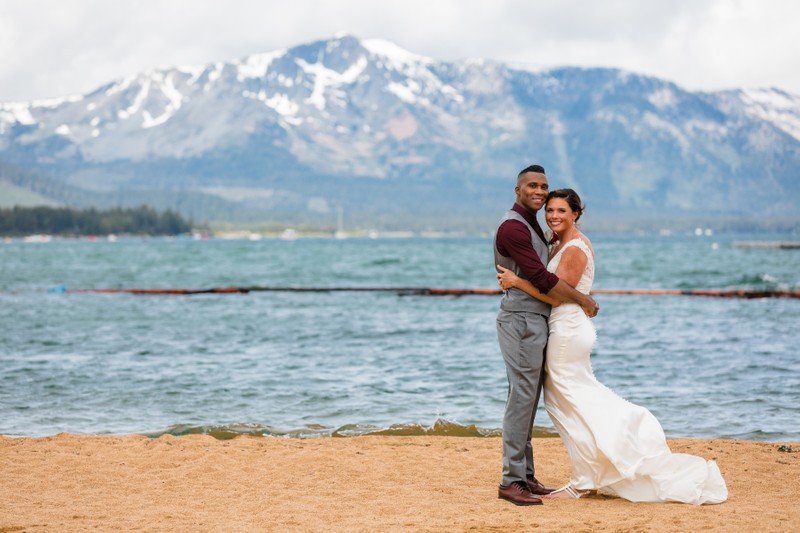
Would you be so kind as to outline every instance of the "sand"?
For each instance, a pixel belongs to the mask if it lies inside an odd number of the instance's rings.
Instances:
[[[500,439],[494,438],[368,436],[349,438],[297,439],[242,437],[224,441],[205,436],[147,438],[139,436],[82,436],[63,434],[47,438],[0,438],[0,532],[114,530],[143,531],[510,531],[515,530],[568,531],[800,531],[800,506],[795,493],[800,474],[800,443],[771,443],[725,440],[669,440],[673,450],[716,459],[727,482],[731,498],[724,504],[707,506],[633,503],[603,496],[578,500],[546,501],[544,506],[518,507],[496,498],[500,467]],[[539,479],[552,487],[567,481],[569,466],[560,438],[535,439]]]

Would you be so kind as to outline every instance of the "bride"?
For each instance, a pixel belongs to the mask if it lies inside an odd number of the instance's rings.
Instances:
[[[638,502],[682,502],[695,504],[720,503],[727,499],[727,488],[716,463],[693,455],[671,453],[662,428],[654,416],[646,409],[628,402],[597,381],[592,371],[589,356],[597,335],[592,323],[578,305],[564,303],[554,307],[549,318],[549,334],[545,362],[544,404],[564,443],[571,462],[572,472],[569,483],[548,496],[554,498],[578,498],[598,491]],[[580,292],[589,294],[594,278],[594,254],[591,242],[575,226],[583,211],[580,198],[571,188],[550,191],[545,207],[547,224],[559,238],[551,247],[548,269]],[[512,271],[499,267],[498,280],[503,289],[515,287],[535,297],[542,296],[527,280],[520,279]]]

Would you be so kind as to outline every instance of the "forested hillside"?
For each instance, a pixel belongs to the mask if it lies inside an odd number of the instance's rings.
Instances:
[[[107,210],[42,207],[0,209],[0,236],[14,236],[36,234],[44,234],[66,236],[121,234],[152,235],[174,235],[190,232],[193,223],[183,218],[173,211],[169,210],[159,213],[151,207],[143,206],[136,208],[115,208]]]

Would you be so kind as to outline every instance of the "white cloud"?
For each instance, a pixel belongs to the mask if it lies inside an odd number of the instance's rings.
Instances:
[[[777,86],[800,94],[800,70],[796,66],[800,39],[794,25],[800,18],[800,4],[789,0],[674,0],[670,2],[646,2],[638,0],[569,0],[553,1],[413,0],[378,2],[358,0],[287,2],[248,0],[140,0],[136,2],[110,2],[103,0],[2,0],[0,8],[0,101],[26,100],[88,92],[106,82],[156,66],[211,63],[297,45],[346,31],[362,38],[386,38],[415,53],[441,59],[479,57],[544,66],[574,65],[619,67],[672,80],[689,89],[715,90],[724,88]]]

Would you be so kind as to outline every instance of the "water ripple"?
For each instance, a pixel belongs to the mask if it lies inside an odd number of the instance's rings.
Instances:
[[[169,297],[45,292],[50,286],[87,287],[342,286],[494,287],[489,238],[452,239],[248,241],[119,241],[115,243],[56,241],[36,247],[19,243],[0,246],[0,291],[0,302],[0,434],[42,436],[64,431],[80,433],[206,433],[215,435],[340,436],[385,431],[416,434],[494,434],[501,423],[507,386],[494,328],[497,297],[438,298],[387,293],[262,293]],[[654,411],[668,435],[800,441],[795,408],[800,403],[799,302],[791,299],[740,300],[682,297],[602,296],[592,363],[597,378],[621,395]],[[800,258],[794,251],[737,249],[734,240],[753,240],[741,236],[715,237],[716,246],[695,237],[597,236],[598,287],[739,288],[800,287],[797,275]],[[535,420],[545,433],[554,431],[543,409]]]

